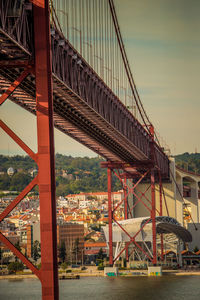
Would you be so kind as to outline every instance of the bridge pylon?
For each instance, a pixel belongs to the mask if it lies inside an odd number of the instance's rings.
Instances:
[[[41,270],[38,269],[0,232],[0,239],[27,267],[31,269],[36,276],[40,279],[42,287],[42,300],[55,300],[59,299],[58,282],[57,252],[57,237],[56,214],[55,177],[54,133],[53,116],[52,76],[52,67],[50,34],[49,11],[49,0],[37,0],[33,1],[34,36],[35,56],[33,61],[13,60],[1,63],[3,68],[18,67],[24,68],[21,74],[10,86],[0,98],[0,104],[4,103],[7,99],[24,80],[27,76],[31,74],[35,76],[36,92],[36,106],[37,132],[38,152],[34,153],[5,123],[1,121],[0,126],[38,165],[38,175],[32,181],[13,201],[0,215],[0,221],[2,221],[37,184],[39,188],[40,210],[40,225],[41,247]]]

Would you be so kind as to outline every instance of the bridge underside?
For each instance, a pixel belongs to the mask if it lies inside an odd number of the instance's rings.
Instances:
[[[133,154],[135,146],[122,136],[119,135],[116,129],[107,122],[97,113],[90,107],[85,102],[57,77],[53,74],[54,117],[54,123],[55,127],[83,144],[102,156],[111,161],[132,161],[132,162],[136,161],[135,157],[141,160],[145,160],[148,158],[136,149],[135,150],[135,156]],[[26,60],[14,61],[10,61],[10,69],[9,67],[9,63],[5,63],[9,60],[10,49],[19,53],[19,59],[23,56],[21,47],[12,41],[7,42],[8,49],[4,48],[4,55],[8,54],[8,58],[4,59],[3,63],[1,63],[0,78],[0,93],[4,93],[9,88],[11,83],[15,81],[19,77],[23,70],[22,67],[12,68],[13,65],[22,63],[22,66],[31,63],[28,56]],[[19,105],[23,108],[36,115],[35,86],[35,78],[33,74],[29,74],[23,81],[17,89],[12,94],[10,98],[14,103]],[[126,145],[127,149],[124,149],[122,145]],[[2,30],[0,36],[2,39]],[[4,41],[6,36],[4,35]]]
[[[69,43],[60,36],[58,32],[52,29],[51,34],[52,45],[53,91],[54,115],[54,126],[66,134],[70,136],[100,155],[109,161],[134,164],[140,162],[147,164],[151,163],[151,138],[139,122],[133,116],[76,51]],[[0,93],[4,93],[9,86],[16,80],[25,69],[33,64],[33,55],[31,50],[24,46],[5,31],[6,30],[0,29],[1,48],[0,49]],[[36,114],[35,87],[35,79],[33,68],[28,75],[24,78],[19,87],[16,88],[10,97],[10,100],[32,113]],[[169,164],[168,159],[159,147],[155,144],[155,150],[156,164],[161,171],[162,176],[166,178],[169,176]]]
[[[54,124],[56,128],[80,142],[89,148],[102,156],[108,160],[113,161],[123,162],[127,161],[132,162],[136,161],[135,157],[129,152],[133,152],[131,147],[132,145],[123,136],[119,136],[116,130],[112,127],[89,107],[82,100],[79,96],[75,94],[57,78],[53,75],[54,115]],[[29,75],[21,84],[23,91],[21,88],[17,88],[10,97],[10,100],[19,105],[23,108],[34,114],[36,114],[35,90],[33,84],[35,80],[34,76]],[[0,93],[3,94],[13,81],[20,75],[20,69],[16,69],[10,68],[8,73],[8,69],[2,69],[0,71]],[[145,160],[147,159],[142,153],[139,158]],[[128,151],[121,145],[126,145],[129,151]],[[29,93],[24,92],[26,88]]]

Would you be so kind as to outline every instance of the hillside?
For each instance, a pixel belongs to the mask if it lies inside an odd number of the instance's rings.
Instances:
[[[83,157],[85,158],[67,156],[59,154],[56,154],[56,191],[57,195],[65,195],[71,193],[106,191],[107,189],[107,176],[106,169],[103,169],[99,166],[102,159],[98,158],[93,158]],[[37,167],[34,161],[33,161],[27,156],[19,156],[19,155],[10,157],[6,156],[0,155],[0,169],[1,173],[0,178],[0,190],[21,191],[31,180],[31,171]],[[121,184],[117,179],[113,177],[113,190],[116,191],[121,189]],[[11,166],[15,170],[15,174],[11,176],[8,176],[7,171]]]
[[[175,161],[177,165],[178,166],[186,170],[196,173],[200,174],[200,153],[192,153],[190,154],[188,152],[178,155],[175,156]]]
[[[101,158],[92,158],[84,157],[84,158],[61,155],[62,154],[56,154],[56,191],[57,195],[66,195],[70,193],[105,191],[107,190],[107,176],[106,169],[101,169],[100,166]],[[32,180],[31,171],[37,167],[35,162],[31,160],[31,158],[27,156],[21,156],[17,155],[12,157],[0,155],[0,190],[20,191]],[[176,155],[175,158],[176,164],[183,169],[200,174],[200,153],[191,154],[187,153]],[[113,175],[113,190],[116,191],[121,189],[121,184]],[[11,166],[15,170],[15,174],[12,176],[8,176],[7,171]]]

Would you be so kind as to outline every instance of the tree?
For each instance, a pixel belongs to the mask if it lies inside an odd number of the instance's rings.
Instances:
[[[19,241],[17,241],[16,245],[15,243],[15,248],[19,251],[21,251],[21,249]],[[18,261],[18,257],[16,255],[15,260],[16,261]]]
[[[76,263],[77,265],[77,259],[79,251],[80,253],[79,244],[79,238],[76,238],[75,240],[73,252],[75,255]]]
[[[2,174],[4,175],[0,175],[0,190],[9,190],[10,186],[10,181],[11,181],[10,177],[6,174]]]
[[[195,253],[199,251],[199,249],[196,245],[193,251],[194,253],[195,251]]]
[[[21,262],[15,261],[17,262],[12,262],[8,265],[8,269],[9,273],[16,273],[18,271],[23,271],[24,267],[23,263]]]
[[[62,270],[66,270],[68,265],[67,262],[63,262],[61,265]]]
[[[104,258],[104,254],[102,249],[101,247],[97,255],[97,258],[101,260]]]
[[[18,191],[22,191],[30,182],[32,179],[30,175],[29,174],[21,173],[17,173],[13,175],[11,179],[10,186],[10,190]]]
[[[32,258],[33,258],[36,263],[37,261],[41,256],[41,249],[40,244],[38,240],[35,240],[33,244],[32,254]]]
[[[64,262],[66,257],[66,248],[65,243],[66,242],[62,241],[60,246],[59,249],[59,258],[60,258],[62,262]]]

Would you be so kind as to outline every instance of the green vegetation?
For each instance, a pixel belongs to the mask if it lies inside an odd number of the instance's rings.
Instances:
[[[40,244],[38,240],[35,240],[33,244],[32,254],[32,258],[33,258],[36,263],[37,261],[41,256],[41,248]]]
[[[57,196],[85,192],[90,192],[107,191],[107,176],[106,169],[102,169],[100,166],[101,159],[97,157],[93,158],[83,157],[85,158],[67,156],[60,154],[56,154],[56,192]],[[36,164],[29,156],[21,156],[17,155],[12,157],[0,155],[0,171],[5,173],[0,176],[0,191],[22,191],[32,179],[30,174],[31,170],[38,168]],[[186,152],[186,153],[174,156],[177,166],[192,172],[200,174],[200,153],[194,153],[190,154]],[[117,178],[113,175],[113,191],[121,190],[121,184]],[[7,171],[10,166],[16,170],[14,176],[8,176]],[[37,193],[37,187],[33,189]]]
[[[21,252],[21,249],[19,241],[17,241],[16,245],[15,243],[15,248],[19,251]],[[16,255],[15,257],[15,262],[19,261],[18,260],[18,258]]]
[[[97,257],[99,260],[103,260],[103,259],[105,256],[103,252],[103,250],[101,247],[98,253]]]
[[[192,153],[190,154],[188,152],[178,155],[175,156],[176,165],[183,169],[199,174],[200,174],[200,153]]]
[[[0,175],[0,190],[21,191],[28,185],[31,180],[31,176],[29,174],[23,173],[16,173],[12,176],[8,176],[7,174]]]
[[[78,157],[76,158],[59,154],[56,154],[56,193],[58,196],[83,192],[90,192],[107,191],[107,174],[106,169],[102,169],[100,166],[101,159],[97,157],[95,158],[90,158],[86,157],[82,158]],[[32,179],[30,172],[31,170],[36,169],[36,163],[27,156],[21,156],[17,155],[12,157],[0,155],[0,171],[5,173],[0,176],[0,191],[6,190],[11,191],[21,191]],[[113,176],[113,190],[116,191],[121,189],[121,184],[117,178]],[[8,176],[6,172],[9,167],[15,168],[16,172],[13,176]]]
[[[73,250],[73,254],[75,255],[76,266],[77,264],[77,258],[80,251],[79,244],[79,238],[76,238],[75,241]]]
[[[199,248],[196,246],[195,245],[193,252],[195,252],[195,253],[199,251]]]
[[[17,262],[12,262],[8,265],[8,269],[9,273],[16,273],[18,271],[22,271],[24,270],[24,266],[23,263],[16,261]]]
[[[8,156],[0,155],[0,165],[1,171],[7,172],[7,170],[10,166],[11,167],[16,170],[19,169],[23,169],[21,170],[27,171],[32,168],[34,168],[34,170],[37,166],[35,162],[28,156],[22,156],[18,155],[14,156]]]
[[[68,266],[67,262],[63,262],[60,267],[61,267],[62,270],[66,270]]]
[[[61,260],[63,264],[65,262],[66,254],[66,248],[65,243],[66,242],[62,241],[60,246],[59,249],[59,257]]]

